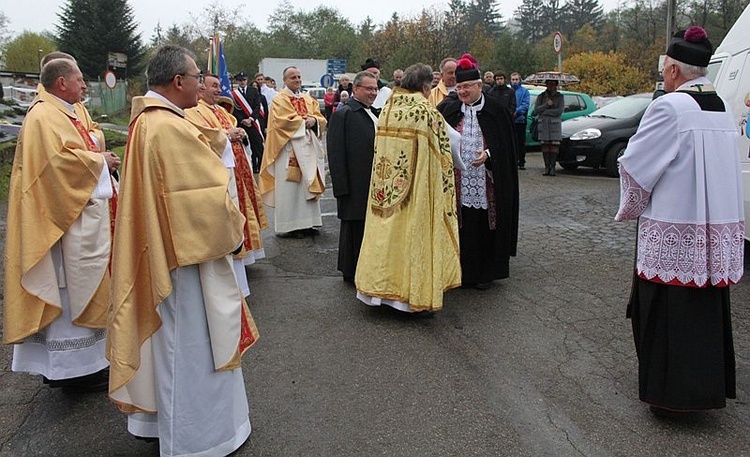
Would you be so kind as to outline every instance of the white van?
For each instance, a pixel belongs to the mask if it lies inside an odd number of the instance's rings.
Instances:
[[[708,77],[714,82],[717,92],[729,102],[735,119],[738,130],[741,134],[740,147],[740,156],[744,194],[744,208],[746,220],[750,215],[750,127],[749,123],[750,119],[750,6],[748,6],[737,20],[724,39],[716,49],[708,68]],[[745,239],[750,242],[750,223],[745,224]]]

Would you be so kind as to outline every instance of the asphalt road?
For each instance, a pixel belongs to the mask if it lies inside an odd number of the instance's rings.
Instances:
[[[461,289],[446,293],[444,310],[433,317],[417,317],[361,304],[336,270],[338,222],[330,189],[323,198],[324,228],[318,236],[301,240],[276,238],[270,231],[264,237],[268,258],[247,268],[252,290],[251,308],[262,337],[244,358],[244,370],[254,431],[237,456],[750,456],[750,410],[747,403],[750,386],[750,279],[732,288],[733,320],[738,376],[738,400],[729,400],[727,408],[680,420],[656,419],[637,398],[636,360],[625,305],[629,293],[635,224],[612,222],[619,198],[619,182],[596,170],[558,171],[558,177],[543,177],[540,153],[528,156],[528,170],[522,171],[519,255],[511,261],[511,277],[484,291]],[[2,347],[0,383],[0,456],[158,456],[158,446],[133,439],[126,431],[126,420],[102,394],[74,395],[47,388],[35,377],[9,372],[10,348]]]

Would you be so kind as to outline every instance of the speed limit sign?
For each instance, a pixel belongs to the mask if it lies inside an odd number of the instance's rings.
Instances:
[[[553,39],[553,43],[554,51],[559,55],[562,49],[562,35],[560,32],[556,32]]]

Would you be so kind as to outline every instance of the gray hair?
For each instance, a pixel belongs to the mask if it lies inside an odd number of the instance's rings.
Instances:
[[[65,58],[56,58],[48,61],[42,69],[40,76],[40,80],[44,88],[48,91],[54,88],[55,83],[59,77],[67,77],[77,70],[76,61]]]
[[[440,62],[439,67],[440,72],[442,73],[444,69],[445,64],[449,62],[456,62],[458,61],[454,58],[450,57],[446,58],[445,58]]]
[[[425,84],[431,85],[433,78],[431,67],[422,63],[417,63],[410,66],[405,69],[401,85],[402,88],[413,92],[422,91]]]
[[[377,82],[377,76],[371,72],[367,71],[362,71],[358,73],[357,73],[354,79],[353,84],[355,86],[361,86],[362,82],[363,79],[367,77],[375,79]]]
[[[672,59],[673,63],[679,67],[680,71],[683,76],[688,79],[693,79],[707,75],[707,67],[703,67],[687,64],[676,59]]]
[[[53,51],[43,56],[40,62],[40,72],[44,65],[48,62],[55,59],[67,59],[77,63],[76,59],[70,54],[64,52],[58,51]]]
[[[188,50],[182,47],[175,45],[165,45],[158,49],[156,53],[149,63],[146,74],[148,87],[158,87],[165,86],[171,83],[175,75],[187,72],[187,58],[194,59],[194,55]]]

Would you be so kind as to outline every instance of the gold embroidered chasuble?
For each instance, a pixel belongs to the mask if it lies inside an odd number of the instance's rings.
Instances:
[[[4,343],[15,343],[47,326],[62,313],[58,280],[52,262],[50,250],[60,240],[65,246],[64,263],[74,325],[91,328],[103,328],[106,323],[106,314],[109,302],[109,233],[108,204],[104,201],[90,199],[106,163],[101,153],[90,151],[84,138],[74,124],[76,117],[48,92],[40,92],[28,111],[17,143],[11,177],[7,224],[5,262]],[[75,225],[75,235],[68,234]]]
[[[123,412],[156,411],[153,376],[154,369],[150,353],[150,337],[162,326],[156,307],[174,291],[169,273],[180,266],[199,265],[214,362],[216,370],[229,370],[239,367],[241,354],[257,340],[257,330],[247,307],[238,290],[229,255],[243,240],[244,218],[228,193],[229,175],[224,164],[211,148],[208,140],[200,130],[184,118],[181,110],[153,97],[134,97],[132,103],[130,131],[123,165],[120,202],[115,233],[113,259],[112,307],[108,324],[107,355],[110,361],[110,397]]]
[[[242,143],[238,141],[231,144],[235,162],[234,170],[238,203],[240,209],[246,220],[243,231],[244,235],[243,250],[236,258],[244,258],[250,252],[259,250],[263,248],[261,230],[268,227],[267,217],[261,199],[260,191],[254,179],[251,166]],[[237,120],[221,106],[210,106],[204,100],[199,100],[198,105],[185,111],[185,117],[202,131],[210,141],[212,148],[217,155],[222,156],[227,140],[226,131],[237,126]]]
[[[295,97],[289,90],[282,90],[274,97],[270,110],[265,147],[259,177],[260,189],[264,202],[270,206],[275,206],[274,192],[276,179],[284,179],[298,181],[303,180],[306,176],[310,177],[305,184],[309,193],[315,196],[320,196],[325,190],[325,184],[324,177],[317,171],[318,167],[317,158],[310,154],[301,155],[292,151],[288,164],[289,168],[303,168],[302,177],[299,177],[300,172],[289,172],[286,177],[274,175],[274,164],[279,158],[283,149],[301,129],[304,123],[303,115],[314,116],[317,121],[317,136],[321,137],[326,128],[327,122],[320,110],[318,101],[305,94],[300,97]]]
[[[406,302],[413,311],[442,309],[443,291],[460,286],[461,278],[453,164],[450,145],[443,117],[421,93],[412,93],[400,88],[394,90],[379,118],[364,235],[355,278],[358,291],[370,296]]]

